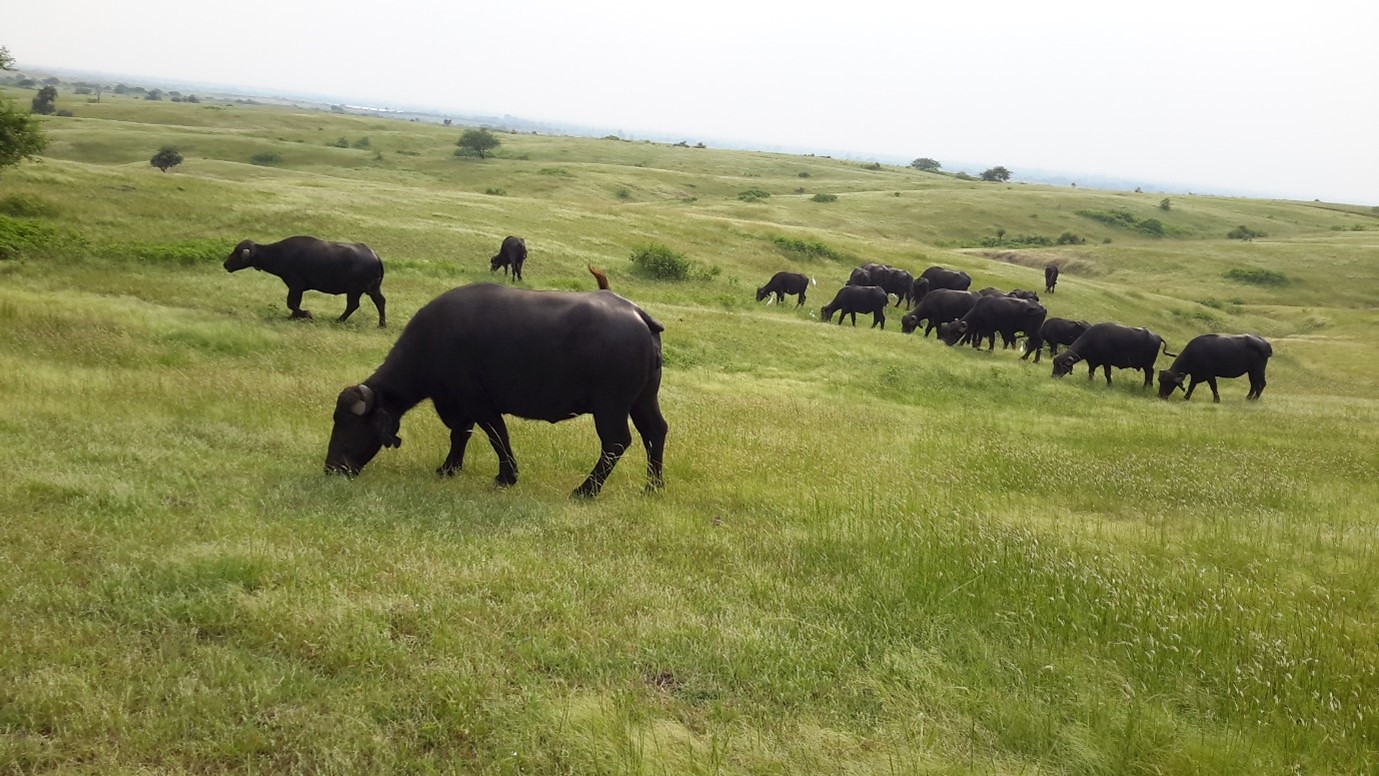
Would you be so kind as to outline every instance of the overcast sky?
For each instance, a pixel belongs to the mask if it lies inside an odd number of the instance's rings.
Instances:
[[[497,0],[478,2],[236,0],[230,3],[160,0],[36,0],[7,3],[0,39],[22,66],[60,67],[258,88],[293,89],[380,105],[408,104],[609,128],[630,134],[682,135],[685,139],[901,159],[932,157],[951,170],[1003,165],[1020,177],[1021,169],[1140,180],[1198,191],[1379,205],[1379,1],[1261,2],[1202,0],[1000,2],[959,0],[936,4],[902,0],[840,2]]]

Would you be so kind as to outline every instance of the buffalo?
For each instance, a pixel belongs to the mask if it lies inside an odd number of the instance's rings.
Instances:
[[[1233,378],[1248,374],[1250,385],[1246,400],[1257,400],[1267,384],[1265,373],[1268,361],[1272,354],[1270,342],[1255,334],[1222,335],[1218,334],[1203,334],[1189,341],[1169,368],[1159,372],[1159,397],[1166,400],[1175,389],[1182,390],[1185,377],[1190,379],[1184,398],[1189,400],[1197,383],[1205,381],[1211,389],[1214,403],[1220,402],[1216,379],[1220,377]]]
[[[1089,364],[1088,379],[1092,378],[1098,366],[1103,369],[1107,385],[1111,385],[1111,367],[1142,370],[1145,376],[1144,388],[1152,385],[1153,367],[1160,350],[1171,356],[1162,337],[1145,328],[1134,328],[1112,323],[1098,323],[1091,326],[1064,351],[1053,359],[1053,377],[1061,377],[1071,372],[1073,365],[1083,359]]]
[[[852,270],[847,285],[869,285],[881,287],[889,294],[895,294],[897,307],[904,303],[908,306],[913,297],[913,278],[908,271],[882,264],[869,263]]]
[[[326,472],[356,476],[383,447],[400,447],[398,432],[403,415],[427,398],[450,431],[451,449],[436,473],[450,477],[462,468],[465,448],[476,423],[486,434],[499,462],[496,486],[514,485],[518,472],[503,415],[555,422],[591,413],[602,448],[597,463],[573,496],[595,497],[631,441],[626,421],[630,416],[647,450],[649,491],[663,486],[662,467],[667,425],[657,402],[662,373],[661,324],[632,302],[608,290],[605,278],[593,269],[601,290],[590,292],[533,291],[486,283],[448,290],[422,307],[408,324],[380,367],[361,383],[344,389],[337,399],[325,466]]]
[[[927,321],[924,336],[928,336],[939,324],[960,318],[968,312],[980,297],[979,293],[947,289],[940,289],[925,295],[911,311],[902,317],[902,332],[908,334],[917,329],[921,321]]]
[[[912,299],[917,303],[927,294],[940,289],[947,289],[965,291],[969,289],[971,284],[971,277],[964,272],[951,270],[936,265],[928,268],[912,283]]]
[[[1033,351],[1035,363],[1039,362],[1042,348],[1041,331],[1047,312],[1042,305],[1025,299],[1007,296],[983,296],[977,300],[970,310],[959,319],[950,323],[939,335],[950,347],[962,341],[971,341],[975,348],[983,338],[990,338],[989,351],[994,349],[995,337],[999,333],[1007,347],[1013,344],[1018,334],[1024,333],[1030,341],[1021,360],[1027,358]]]
[[[759,302],[774,294],[774,303],[781,303],[786,295],[793,294],[798,296],[797,307],[804,304],[806,297],[806,292],[812,281],[804,274],[781,271],[774,274],[767,284],[757,289],[756,300]]]
[[[346,308],[338,320],[344,322],[359,306],[360,297],[365,294],[371,298],[378,312],[378,327],[386,327],[386,301],[381,291],[384,269],[382,261],[374,251],[362,243],[330,242],[307,236],[293,236],[271,244],[258,244],[250,240],[241,241],[224,261],[223,268],[232,273],[249,267],[278,276],[288,286],[287,305],[293,318],[312,318],[311,312],[301,308],[302,293],[311,290],[334,295],[345,294],[347,298]]]
[[[1078,320],[1076,321],[1058,317],[1048,317],[1040,331],[1041,339],[1049,348],[1050,356],[1056,356],[1058,352],[1058,347],[1070,345],[1091,326],[1087,321]]]
[[[1053,264],[1047,264],[1044,269],[1044,273],[1046,293],[1054,293],[1060,272],[1059,267]]]
[[[499,252],[490,259],[490,268],[492,272],[502,268],[506,276],[510,266],[512,280],[522,281],[522,269],[527,256],[527,249],[523,239],[515,236],[506,236],[501,244]]]
[[[851,315],[853,325],[855,326],[857,313],[873,313],[872,329],[879,326],[884,330],[885,320],[885,311],[890,301],[884,289],[877,286],[846,285],[839,290],[832,301],[821,308],[821,317],[826,322],[830,321],[834,312],[838,312],[840,326],[845,316]]]

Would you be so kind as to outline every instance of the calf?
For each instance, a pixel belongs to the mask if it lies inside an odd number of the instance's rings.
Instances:
[[[1080,320],[1076,321],[1057,317],[1046,318],[1040,333],[1042,341],[1048,346],[1051,356],[1056,356],[1060,345],[1065,346],[1070,345],[1091,326],[1088,322]]]
[[[304,291],[312,290],[334,295],[345,294],[347,298],[346,308],[338,320],[344,322],[359,306],[360,297],[366,293],[374,303],[378,313],[378,327],[386,327],[385,298],[380,291],[384,270],[382,261],[374,251],[362,243],[330,242],[307,236],[295,236],[273,243],[260,245],[250,240],[240,241],[222,265],[231,273],[250,267],[278,276],[288,286],[287,305],[293,318],[311,319],[311,313],[300,306]]]
[[[492,257],[490,262],[491,272],[503,268],[506,276],[510,266],[512,280],[518,281],[522,280],[522,269],[528,252],[523,238],[508,235],[503,241],[497,254]]]
[[[1166,351],[1166,344],[1160,336],[1145,328],[1132,328],[1113,323],[1099,323],[1091,326],[1061,354],[1053,359],[1053,377],[1061,377],[1071,372],[1073,364],[1086,359],[1089,368],[1088,375],[1089,381],[1098,367],[1103,368],[1107,386],[1111,384],[1110,367],[1139,369],[1145,374],[1144,388],[1152,385],[1154,364],[1161,349],[1168,355],[1176,355]]]
[[[784,296],[790,294],[798,295],[797,308],[805,302],[807,289],[811,284],[811,279],[802,274],[782,271],[775,274],[764,286],[757,289],[756,300],[759,302],[774,294],[773,302],[778,303],[783,302]]]
[[[826,322],[830,321],[834,311],[839,312],[839,324],[841,325],[844,317],[851,314],[852,324],[856,325],[857,312],[874,314],[872,328],[879,326],[884,329],[885,313],[889,300],[885,290],[877,286],[848,285],[839,290],[832,301],[821,309],[821,317]]]
[[[1235,378],[1248,373],[1250,384],[1247,400],[1257,400],[1266,386],[1265,371],[1273,350],[1270,343],[1255,334],[1221,335],[1217,334],[1205,334],[1192,339],[1177,357],[1170,368],[1159,372],[1159,397],[1166,400],[1175,389],[1182,390],[1184,378],[1191,378],[1183,398],[1189,400],[1198,382],[1205,381],[1211,389],[1214,402],[1220,403],[1216,377]]]

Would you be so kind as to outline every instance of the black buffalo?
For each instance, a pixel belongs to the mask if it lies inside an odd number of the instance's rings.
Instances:
[[[386,301],[381,291],[384,269],[382,261],[374,251],[362,243],[330,242],[307,236],[295,236],[273,243],[260,245],[250,240],[240,241],[222,265],[231,273],[249,267],[278,276],[288,287],[287,306],[291,312],[291,318],[312,318],[310,312],[300,307],[304,291],[317,291],[334,295],[347,294],[346,308],[338,320],[345,321],[358,308],[361,295],[367,294],[377,308],[380,328],[386,326]]]
[[[940,335],[947,344],[951,346],[963,341],[971,342],[975,347],[985,338],[990,340],[989,351],[994,349],[995,337],[999,333],[1007,347],[1012,345],[1019,334],[1024,334],[1030,340],[1022,359],[1027,358],[1033,351],[1035,363],[1039,362],[1042,348],[1041,331],[1047,312],[1043,305],[1021,298],[1006,296],[983,296],[977,300],[970,310],[959,319],[951,322]]]
[[[873,313],[872,329],[879,326],[884,330],[885,320],[885,310],[890,302],[885,290],[877,286],[847,285],[840,289],[831,302],[821,308],[821,317],[826,322],[830,321],[834,312],[838,312],[840,326],[845,316],[851,315],[852,323],[855,327],[857,313]]]
[[[1169,369],[1159,371],[1159,397],[1166,400],[1175,389],[1182,389],[1185,378],[1190,378],[1184,397],[1189,400],[1197,384],[1204,381],[1211,387],[1214,402],[1220,402],[1216,377],[1234,378],[1247,374],[1251,385],[1246,400],[1257,400],[1266,386],[1265,371],[1273,350],[1270,343],[1255,334],[1224,335],[1216,334],[1205,334],[1192,339],[1177,357]]]
[[[897,308],[903,303],[908,306],[913,297],[913,278],[908,271],[882,264],[869,263],[853,270],[846,285],[875,286],[883,288],[887,293],[895,295]]]
[[[1089,322],[1080,320],[1076,321],[1058,317],[1048,317],[1041,330],[1041,340],[1048,346],[1051,357],[1058,355],[1058,346],[1069,346],[1078,339],[1090,326]]]
[[[1111,384],[1111,367],[1143,370],[1145,377],[1144,388],[1152,385],[1154,364],[1161,349],[1168,355],[1166,344],[1160,336],[1145,328],[1132,328],[1113,323],[1098,323],[1091,326],[1064,351],[1053,359],[1053,377],[1061,377],[1071,372],[1073,365],[1083,359],[1089,364],[1088,379],[1091,379],[1098,367],[1103,368],[1107,386]]]
[[[782,271],[774,274],[767,284],[757,289],[756,298],[758,302],[774,294],[774,302],[781,303],[786,295],[793,294],[798,296],[797,307],[804,304],[807,290],[811,283],[811,279],[802,274]]]
[[[925,295],[911,311],[902,317],[902,331],[907,334],[913,332],[923,320],[927,322],[924,333],[926,337],[941,323],[958,319],[965,315],[981,297],[975,292],[946,289],[940,289]]]
[[[1057,265],[1049,264],[1044,269],[1044,273],[1046,293],[1054,293],[1060,271]]]
[[[527,249],[522,238],[514,236],[507,236],[503,241],[497,254],[492,257],[490,262],[491,272],[496,271],[501,268],[508,274],[508,268],[511,267],[511,279],[518,281],[522,280],[522,269],[527,256]]]
[[[969,289],[971,284],[971,277],[964,272],[951,270],[936,265],[928,268],[912,283],[912,299],[918,303],[927,294],[940,289],[947,289],[965,291]]]
[[[409,323],[380,367],[360,384],[343,389],[337,400],[325,471],[356,476],[382,447],[397,447],[401,417],[427,398],[450,431],[451,447],[437,473],[450,476],[461,469],[465,448],[476,423],[486,434],[498,458],[497,486],[514,485],[519,473],[502,415],[555,422],[592,413],[602,450],[593,470],[572,495],[595,496],[631,441],[626,421],[630,416],[647,449],[649,489],[662,487],[662,464],[667,427],[657,402],[662,373],[661,324],[632,302],[606,289],[593,292],[532,291],[485,283],[451,289],[423,306]],[[600,275],[600,289],[608,288]]]

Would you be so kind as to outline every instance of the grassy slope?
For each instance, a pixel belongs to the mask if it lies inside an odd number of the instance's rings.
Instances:
[[[278,109],[161,104],[109,98],[46,124],[52,142],[44,161],[4,172],[0,203],[40,202],[47,236],[0,266],[0,532],[0,766],[23,771],[201,770],[760,771],[1197,771],[1368,770],[1377,767],[1374,561],[1379,368],[1366,347],[1376,325],[1375,215],[1362,208],[1188,196],[1159,211],[1159,196],[982,183],[832,160],[599,140],[506,135],[497,160],[454,160],[455,129]],[[523,478],[514,490],[492,491],[493,453],[475,443],[465,473],[448,482],[430,476],[445,451],[445,431],[425,407],[403,422],[404,440],[352,483],[319,474],[334,394],[373,370],[415,308],[452,284],[490,279],[486,259],[509,232],[527,238],[531,287],[589,288],[589,261],[667,325],[664,406],[671,428],[665,494],[645,498],[636,450],[593,504],[564,498],[594,461],[592,422],[510,423]],[[1110,388],[997,354],[956,350],[897,331],[818,325],[817,312],[856,261],[962,267],[982,285],[1038,287],[1045,261],[1065,266],[1050,314],[1151,326],[1177,347],[1201,331],[1259,330],[1276,345],[1264,401],[1247,405],[1243,381],[1224,382],[1222,404],[1152,401],[1124,371]],[[236,241],[299,234],[367,241],[387,260],[392,329],[377,332],[368,302],[346,326],[328,323],[344,301],[310,293],[315,324],[285,321],[282,284],[265,274],[226,275],[217,263]],[[656,239],[720,274],[677,286],[632,275],[629,251]],[[753,305],[752,288],[785,267],[819,278],[803,310]],[[1000,227],[1012,235],[1078,233],[1086,244],[1040,249],[968,249]],[[1150,240],[1076,214],[1117,209],[1159,219],[1182,236]],[[791,258],[772,245],[774,235],[824,242],[850,261]],[[1230,268],[1276,269],[1291,281],[1279,289],[1223,279]],[[187,162],[163,175],[146,162],[160,144],[177,144]],[[1250,244],[1222,239],[1242,222],[1269,234]],[[283,157],[274,168],[247,163],[262,150]],[[737,200],[750,187],[773,193],[764,203]],[[368,150],[326,145],[368,136]]]

